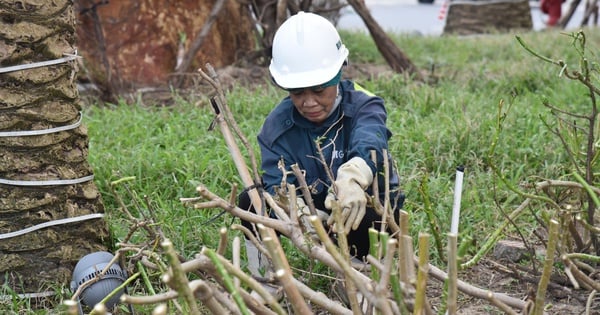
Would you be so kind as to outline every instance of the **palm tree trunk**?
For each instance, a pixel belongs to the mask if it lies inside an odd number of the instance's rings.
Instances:
[[[81,117],[78,93],[74,79],[77,71],[76,60],[24,70],[8,71],[7,67],[63,58],[65,53],[75,53],[75,19],[72,0],[28,0],[14,1],[0,0],[0,284],[7,285],[17,292],[30,293],[48,290],[49,285],[64,285],[69,283],[74,266],[81,257],[91,252],[105,250],[109,235],[106,224],[102,217],[104,209],[99,191],[92,179],[93,171],[88,163],[88,137],[86,128],[77,124]],[[26,228],[41,224],[51,225],[26,233]],[[67,218],[82,221],[55,225]],[[30,134],[34,130],[42,134],[38,135]],[[64,131],[53,129],[63,127]]]
[[[453,1],[451,0],[448,9],[446,21],[443,32],[447,34],[469,35],[491,33],[505,33],[517,30],[523,30],[527,31],[533,28],[530,5],[528,0],[485,0]]]

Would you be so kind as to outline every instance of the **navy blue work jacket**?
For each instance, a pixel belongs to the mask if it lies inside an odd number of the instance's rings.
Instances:
[[[326,173],[317,148],[320,146],[325,160],[335,176],[340,165],[356,156],[363,158],[371,168],[373,174],[379,173],[379,191],[384,193],[382,149],[388,149],[388,141],[392,134],[386,126],[387,113],[382,99],[365,90],[357,84],[346,79],[340,82],[341,103],[322,125],[317,125],[302,117],[293,104],[289,96],[282,100],[267,117],[257,137],[261,152],[262,164],[262,177],[264,188],[273,195],[276,187],[282,185],[283,174],[278,165],[284,165],[287,172],[286,181],[300,187],[290,167],[296,163],[305,173],[306,181],[310,188],[316,206],[321,208],[331,183]],[[394,169],[389,176],[390,188],[395,189],[398,185],[398,175]],[[377,151],[377,164],[372,161],[370,150]],[[393,168],[392,158],[388,150],[389,167]],[[368,194],[372,193],[369,187]]]

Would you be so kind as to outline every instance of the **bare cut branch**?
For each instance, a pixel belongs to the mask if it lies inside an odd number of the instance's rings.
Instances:
[[[600,282],[595,281],[580,271],[570,258],[566,257],[568,256],[563,255],[562,260],[565,264],[570,270],[574,277],[578,280],[580,284],[583,284],[589,288],[594,289],[592,290],[600,291]]]
[[[259,224],[259,230],[262,236],[263,241],[270,253],[272,258],[273,264],[275,267],[275,275],[284,289],[296,314],[306,314],[310,313],[310,309],[302,297],[295,284],[294,286],[292,272],[277,236],[275,232],[271,229],[267,229],[263,226]]]
[[[201,185],[196,188],[197,192],[205,198],[211,200],[212,200],[218,204],[220,208],[228,212],[234,216],[247,221],[256,223],[260,223],[277,231],[285,235],[291,235],[291,228],[289,223],[278,219],[268,218],[270,217],[255,214],[249,211],[239,208],[211,192],[204,186]]]
[[[292,164],[291,168],[299,184],[306,204],[309,208],[311,215],[317,215],[316,208],[315,210],[314,202],[312,198],[307,184],[304,176],[299,168],[298,164]]]
[[[228,106],[226,97],[215,70],[209,63],[206,66],[210,76],[206,75],[203,71],[199,70],[203,78],[207,79],[211,85],[216,89],[219,100],[218,104],[220,112],[224,113],[224,116],[227,121],[227,125],[232,128],[238,138],[242,143],[248,155],[251,168],[254,178],[254,183],[258,185],[261,183],[256,156],[252,147],[247,139],[237,124]]]
[[[198,70],[204,79],[205,79],[214,87],[217,92],[218,100],[212,97],[211,102],[216,115],[215,119],[218,123],[229,150],[231,154],[239,174],[246,189],[248,189],[248,194],[255,211],[259,214],[266,215],[266,212],[264,208],[263,201],[259,192],[261,181],[258,173],[256,159],[252,149],[247,140],[237,125],[227,105],[225,96],[217,75],[211,65],[207,64],[207,68],[210,74],[208,75],[200,69]],[[254,179],[250,174],[240,150],[232,134],[230,128],[234,129],[238,137],[244,145],[250,158],[252,168],[254,175]]]
[[[573,181],[555,180],[547,180],[540,182],[536,183],[536,188],[542,190],[549,187],[567,187],[583,189],[585,188],[581,183]],[[595,193],[600,195],[600,188],[594,187],[595,186],[590,186],[590,190],[591,188]]]
[[[414,268],[417,262],[412,250],[408,229],[408,213],[401,212],[400,223],[395,225],[390,224],[389,228],[396,229],[395,238],[386,243],[387,249],[382,262],[371,256],[366,257],[379,272],[381,277],[375,282],[351,264],[344,232],[337,227],[337,245],[333,241],[320,220],[315,214],[309,217],[311,226],[315,229],[318,238],[316,242],[309,239],[298,220],[296,210],[296,187],[283,181],[281,189],[275,197],[264,191],[260,192],[261,207],[264,202],[273,210],[277,218],[259,215],[237,207],[233,204],[234,199],[225,200],[201,185],[196,189],[205,202],[195,199],[183,200],[199,208],[210,207],[219,207],[236,217],[257,225],[262,235],[261,239],[257,239],[252,231],[234,224],[231,229],[242,230],[257,246],[261,252],[267,252],[274,264],[278,282],[283,286],[297,313],[309,312],[306,301],[310,300],[332,314],[349,314],[351,311],[329,298],[324,294],[315,292],[295,278],[284,254],[275,231],[288,238],[296,248],[308,257],[319,261],[338,274],[343,274],[348,294],[355,293],[349,297],[352,310],[359,312],[360,307],[356,297],[357,292],[361,293],[380,314],[399,314],[401,307],[407,306],[397,304],[399,287],[404,291],[411,282],[416,280]],[[524,301],[499,293],[494,293],[478,288],[459,280],[456,285],[458,289],[465,294],[486,300],[508,313],[514,312],[511,308],[522,310],[527,306]],[[227,269],[228,273],[239,280],[236,290],[248,306],[257,313],[260,307],[244,289],[237,289],[243,284],[258,292],[260,284],[256,279],[243,273],[238,264],[231,263],[221,255],[217,254],[219,264]],[[185,272],[200,270],[209,277],[213,277],[223,286],[213,263],[203,252],[194,259],[180,265]],[[445,280],[447,274],[427,262],[425,257],[420,265],[421,291],[425,290],[426,273],[436,279]],[[390,299],[387,291],[392,278],[396,279],[399,270],[414,274],[399,283],[395,291],[396,299]],[[292,168],[305,198],[310,196],[310,191],[302,173],[296,166]],[[232,154],[241,173],[249,171],[238,149]],[[268,301],[268,307],[280,314],[280,305],[264,292],[260,295]],[[333,183],[333,175],[323,156],[320,143],[316,143],[320,154],[318,159],[328,171]],[[565,183],[548,181],[538,184],[538,189]],[[395,266],[395,253],[404,257],[405,265]],[[224,252],[227,241],[223,237],[218,253]],[[389,211],[388,205],[380,205],[380,211]],[[430,312],[430,307],[426,301],[423,311]],[[218,87],[219,83],[216,78],[208,78]],[[530,199],[521,205],[519,212],[528,204]],[[230,127],[229,123],[223,122],[223,130]],[[384,165],[386,176],[389,171],[390,165]],[[393,216],[387,215],[388,222],[393,222]],[[222,115],[224,111],[220,108],[216,115]],[[333,209],[332,216],[340,215]],[[235,141],[229,131],[232,142],[231,147]],[[384,161],[388,159],[384,151]],[[387,194],[390,187],[385,187]],[[283,172],[286,166],[281,166]],[[225,104],[224,98],[220,103]]]
[[[184,298],[188,305],[191,314],[199,315],[200,313],[192,291],[190,288],[189,283],[184,271],[182,269],[179,260],[172,243],[170,240],[164,240],[161,245],[165,251],[171,267],[171,273],[163,274],[162,280],[171,288],[178,292],[178,294]]]
[[[547,107],[551,110],[574,118],[584,119],[588,119],[588,116],[586,115],[576,114],[576,113],[563,110],[547,102],[544,102],[543,105]]]
[[[213,314],[222,314],[226,313],[224,308],[216,300],[215,295],[220,295],[219,291],[210,287],[210,285],[203,280],[194,280],[189,283],[190,290],[211,310]],[[169,291],[149,296],[132,296],[127,294],[123,294],[120,299],[122,303],[135,305],[156,304],[176,299],[180,296],[177,291],[171,290]],[[235,310],[230,308],[229,311],[233,314],[238,314]],[[227,303],[222,304],[227,306]]]

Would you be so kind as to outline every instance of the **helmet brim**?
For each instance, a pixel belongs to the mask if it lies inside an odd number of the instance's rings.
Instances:
[[[284,89],[293,89],[317,86],[327,82],[336,76],[344,64],[347,58],[349,53],[346,47],[342,45],[339,59],[327,67],[301,72],[292,73],[290,72],[284,73],[278,69],[279,67],[275,66],[272,60],[269,69],[269,70],[274,82],[280,87]]]

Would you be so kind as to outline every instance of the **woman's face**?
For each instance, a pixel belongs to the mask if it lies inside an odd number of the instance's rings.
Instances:
[[[294,105],[300,114],[308,120],[316,124],[320,124],[324,122],[329,115],[333,107],[337,94],[337,85],[333,85],[325,88],[307,88],[295,90],[289,92],[290,97]]]

